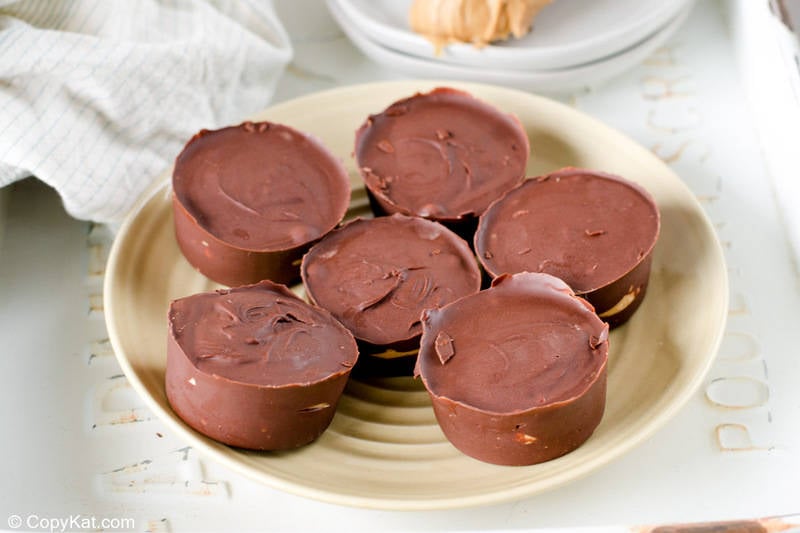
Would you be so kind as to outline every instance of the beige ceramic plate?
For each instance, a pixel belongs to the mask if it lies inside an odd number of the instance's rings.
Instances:
[[[701,382],[718,348],[727,312],[727,278],[722,252],[712,227],[695,198],[677,176],[655,156],[621,134],[562,104],[521,92],[482,85],[452,84],[466,89],[506,111],[518,115],[527,130],[534,153],[527,172],[532,176],[568,165],[589,167],[619,174],[644,185],[655,197],[662,212],[662,231],[655,255],[648,295],[631,322],[611,334],[607,410],[594,435],[577,451],[547,463],[528,467],[503,467],[484,464],[461,454],[445,440],[436,423],[425,391],[409,377],[369,384],[351,381],[330,428],[317,442],[302,449],[283,453],[257,453],[232,449],[208,439],[186,426],[169,408],[164,388],[167,307],[171,299],[217,287],[192,269],[179,253],[173,234],[169,190],[166,183],[122,226],[109,257],[105,288],[105,310],[110,339],[125,374],[150,408],[177,434],[208,457],[265,484],[297,494],[334,503],[374,508],[415,510],[483,505],[525,497],[578,478],[617,458],[655,432],[678,411]],[[394,100],[435,86],[430,82],[390,82],[342,88],[296,99],[265,110],[253,119],[282,122],[318,137],[349,166],[354,192],[351,214],[368,213],[366,198],[351,157],[354,132],[368,114],[378,112]]]

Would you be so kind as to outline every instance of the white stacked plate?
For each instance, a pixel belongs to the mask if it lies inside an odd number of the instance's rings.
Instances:
[[[428,39],[412,31],[408,23],[408,13],[413,0],[327,0],[330,11],[348,37],[365,55],[386,68],[409,76],[439,79],[443,78],[490,83],[543,92],[562,92],[597,85],[638,64],[666,42],[687,18],[695,0],[555,0],[541,11],[535,20],[533,30],[524,37],[478,48],[470,44],[451,44],[438,51]]]

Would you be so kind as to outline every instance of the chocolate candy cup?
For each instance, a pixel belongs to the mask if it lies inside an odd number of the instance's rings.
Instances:
[[[585,300],[575,296],[564,282],[547,274],[522,273],[495,279],[491,288],[461,299],[438,310],[427,310],[423,317],[423,331],[417,371],[430,395],[437,420],[448,440],[465,454],[485,462],[503,465],[529,465],[551,460],[575,449],[588,439],[602,418],[605,406],[608,326],[599,319]]]
[[[259,450],[280,450],[296,448],[312,442],[329,426],[351,370],[358,357],[356,342],[351,333],[326,311],[312,306],[299,299],[284,286],[266,280],[257,284],[209,293],[197,294],[173,301],[170,306],[166,377],[166,394],[172,409],[191,427],[215,440],[237,447]]]
[[[530,148],[526,133],[517,118],[503,113],[463,91],[447,88],[439,88],[425,94],[418,94],[394,103],[381,113],[369,117],[356,133],[355,156],[376,215],[398,213],[419,216],[442,222],[470,241],[479,216],[493,200],[523,181]]]
[[[183,255],[200,272],[214,281],[231,286],[253,283],[263,279],[289,284],[299,279],[299,262],[311,244],[335,227],[342,219],[349,204],[350,192],[348,175],[342,164],[317,141],[284,125],[248,122],[238,126],[212,131],[203,130],[191,139],[176,160],[173,176],[173,205],[176,238]]]
[[[643,301],[648,283],[653,250],[660,230],[660,215],[654,200],[644,188],[620,177],[587,169],[566,168],[551,174],[529,180],[499,199],[482,215],[474,239],[475,250],[484,269],[492,276],[525,271],[549,273],[564,280],[576,293],[588,299],[601,317],[614,327],[625,323]]]
[[[420,218],[395,215],[373,219],[357,219],[334,231],[312,247],[303,260],[300,270],[309,300],[327,309],[352,331],[359,343],[360,359],[354,373],[360,375],[412,375],[421,333],[420,315],[424,309],[441,306],[480,289],[481,275],[477,262],[466,242],[441,224]]]

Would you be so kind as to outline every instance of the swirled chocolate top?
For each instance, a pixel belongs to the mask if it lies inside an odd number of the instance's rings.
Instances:
[[[329,310],[359,338],[377,345],[387,345],[418,336],[421,332],[420,316],[423,309],[441,306],[479,290],[481,278],[477,262],[465,241],[440,224],[424,219],[397,214],[373,219],[357,219],[332,232],[314,246],[303,259],[301,271],[307,292],[312,301]]]
[[[201,227],[222,241],[242,249],[258,251],[276,251],[292,249],[317,239],[335,227],[344,216],[350,197],[349,178],[341,163],[316,140],[287,126],[266,122],[246,123],[213,131],[203,130],[193,137],[176,159],[173,177],[173,190],[179,202]]]
[[[447,88],[439,88],[425,94],[418,94],[394,103],[381,113],[369,117],[356,133],[355,156],[366,186],[389,213],[397,212],[445,221],[480,215],[493,200],[519,183],[524,178],[529,152],[529,141],[519,121],[513,116],[504,113],[463,91]]]
[[[620,278],[629,272],[651,252],[656,242],[660,226],[659,211],[651,195],[639,185],[614,175],[579,168],[567,168],[527,181],[495,202],[480,219],[474,243],[480,261],[491,276],[527,271],[548,273],[562,279],[579,294],[600,288]]]
[[[507,413],[551,405],[578,397],[591,387],[606,363],[608,348],[608,325],[600,320],[586,301],[576,296],[564,282],[547,274],[522,273],[511,276],[505,275],[496,279],[491,288],[461,299],[440,309],[426,311],[423,318],[423,332],[416,370],[432,394],[488,412]]]
[[[202,372],[220,376],[229,380],[263,386],[307,385],[347,371],[353,366],[357,358],[357,349],[353,335],[326,311],[312,306],[299,299],[284,286],[266,280],[256,284],[208,293],[197,294],[173,301],[169,310],[170,333],[191,362]]]

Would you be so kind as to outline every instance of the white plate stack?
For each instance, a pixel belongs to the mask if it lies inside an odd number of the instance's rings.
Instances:
[[[431,41],[412,31],[408,22],[408,14],[413,0],[327,0],[330,11],[347,36],[365,55],[386,68],[410,76],[426,78],[442,78],[489,83],[542,92],[564,92],[597,85],[638,64],[659,47],[678,29],[690,13],[694,0],[555,0],[541,11],[534,21],[532,31],[523,37],[478,48],[470,44],[451,44],[438,51]]]

